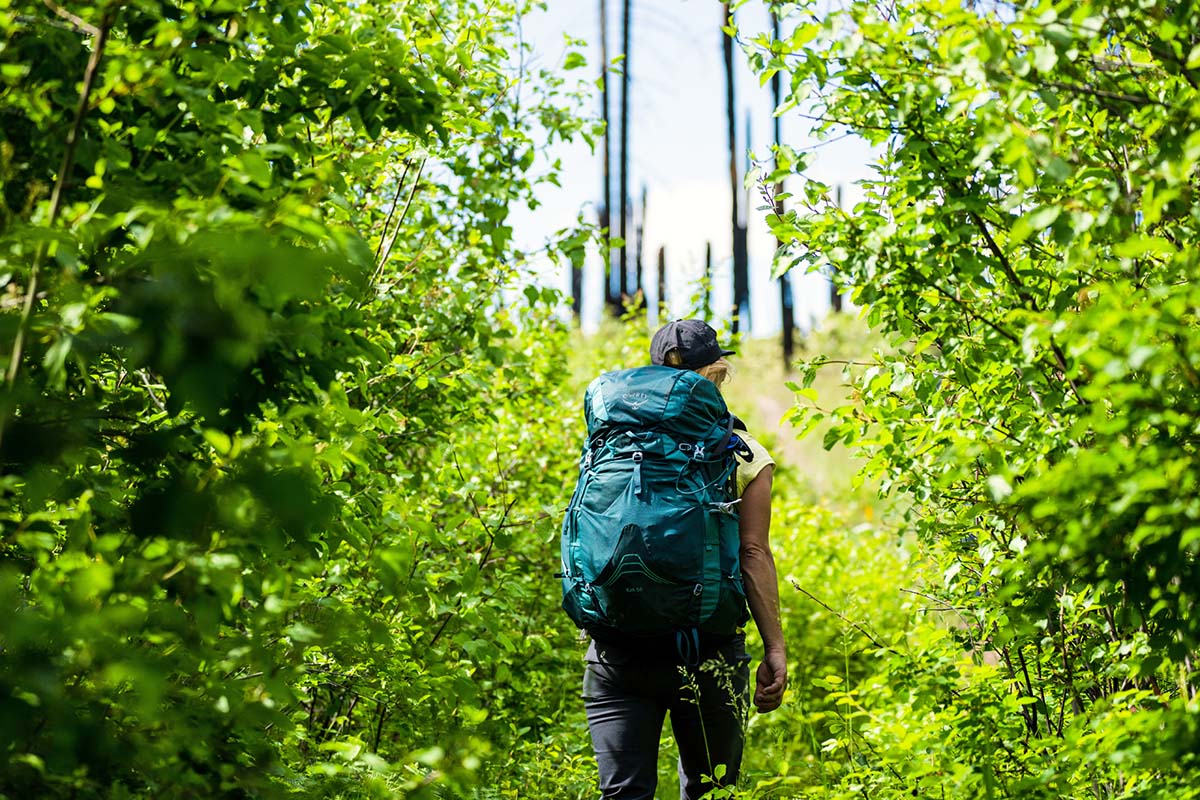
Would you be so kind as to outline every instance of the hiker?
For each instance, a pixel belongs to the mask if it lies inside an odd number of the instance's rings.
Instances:
[[[653,381],[685,382],[692,396],[705,394],[712,409],[686,413],[715,413],[714,436],[726,459],[724,492],[737,496],[703,504],[734,512],[716,516],[729,532],[722,544],[722,567],[732,564],[719,592],[719,601],[709,600],[710,619],[694,627],[650,635],[635,634],[641,620],[648,629],[657,630],[650,621],[674,595],[663,594],[655,606],[652,593],[672,589],[656,573],[665,541],[681,528],[704,549],[706,518],[690,524],[665,520],[665,539],[655,540],[623,530],[614,547],[621,553],[583,588],[576,572],[587,568],[570,549],[588,545],[574,528],[589,524],[589,517],[572,518],[570,508],[564,530],[564,607],[591,636],[582,691],[604,799],[653,800],[657,783],[658,744],[667,712],[680,755],[678,767],[682,800],[694,800],[717,786],[734,786],[740,768],[749,700],[761,714],[780,707],[786,684],[786,657],[780,617],[776,570],[768,538],[774,460],[727,410],[719,392],[680,371],[692,371],[718,388],[730,375],[729,350],[720,348],[715,331],[701,320],[687,319],[668,323],[653,336],[650,350],[652,366],[600,376],[585,402],[591,431],[596,426],[601,439],[625,436],[647,452],[617,453],[614,469],[633,469],[634,493],[680,490],[684,465],[658,484],[651,469],[655,454],[683,450],[699,463],[709,463],[713,456],[668,437],[666,447],[655,444],[666,422],[630,434],[611,421],[658,402]],[[752,696],[749,687],[749,663],[743,630],[747,604],[766,650],[757,668]],[[598,505],[609,513],[631,513],[651,517],[671,499],[656,496],[632,512],[613,512],[624,501],[606,496]],[[595,593],[624,575],[625,588],[596,601]],[[585,454],[581,472],[581,485],[594,456]],[[621,617],[622,603],[643,602]],[[588,502],[578,494],[591,490],[578,488],[572,507]],[[696,595],[712,593],[708,585],[698,581]],[[735,466],[736,489],[727,478]],[[602,535],[593,520],[592,538]],[[662,407],[670,409],[676,401],[668,399]]]

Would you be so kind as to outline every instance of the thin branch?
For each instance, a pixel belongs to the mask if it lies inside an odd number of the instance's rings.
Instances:
[[[850,619],[842,613],[834,609],[801,586],[794,578],[789,581],[795,589],[823,608],[843,621],[860,633],[878,648],[899,656],[903,654],[891,647],[879,641],[877,637],[858,623]]]
[[[990,319],[975,312],[973,308],[968,305],[958,297],[948,291],[939,284],[935,282],[931,284],[941,296],[957,305],[968,317],[985,325],[1014,344],[1020,346],[1021,342],[1019,337]]]
[[[67,135],[63,157],[51,196],[46,228],[53,228],[61,210],[63,195],[68,176],[73,167],[77,148],[90,97],[104,52],[110,30],[115,20],[116,9],[111,9],[103,16],[100,27],[96,32],[92,50],[84,74],[74,118]],[[10,361],[5,380],[9,388],[13,387],[21,363],[25,336],[35,299],[38,295],[38,274],[42,263],[48,254],[48,245],[44,240],[38,248],[31,266],[29,280],[13,344]],[[0,433],[1,437],[6,418],[0,418]]]
[[[1017,650],[1017,655],[1024,678],[1027,691],[1030,698],[1037,698],[1032,683],[1022,645],[1018,645]],[[1030,711],[1030,717],[1026,720],[1028,721],[1031,734],[1037,735],[1038,729],[1038,713],[1037,704],[1035,703],[1029,705]]]
[[[378,752],[382,735],[384,722],[389,712],[389,707],[385,704],[379,703],[379,717],[375,732],[373,744],[373,751]]]
[[[958,607],[948,600],[913,589],[901,588],[900,591],[906,593],[932,601],[943,606],[940,610],[952,610],[969,630],[974,624],[977,628],[979,623],[972,623],[963,613]],[[975,637],[971,635],[971,647],[976,646]],[[980,630],[980,637],[982,637],[982,630]]]
[[[422,173],[426,160],[422,159],[418,167],[411,190],[402,212],[396,223],[393,233],[372,277],[370,283],[372,287],[381,277],[385,265],[390,257],[395,241],[411,207],[419,186]]]
[[[375,256],[378,263],[383,250],[383,246],[401,195],[408,174],[411,167],[411,161],[406,158],[404,162],[404,168],[397,183],[392,203],[383,227]]]
[[[99,38],[102,34],[102,29],[97,28],[79,17],[75,15],[51,0],[43,0],[44,5],[58,16],[67,21],[73,26],[75,30],[86,33],[91,36]]]
[[[1158,106],[1174,110],[1176,106],[1144,96],[1107,91],[1084,84],[1075,84],[1051,80],[1044,80],[1043,83],[1048,86],[1065,91],[1092,96],[1101,99],[1107,99],[1125,102],[1141,107],[1150,106]]]
[[[162,400],[156,394],[147,374],[146,370],[139,370],[137,373],[142,380],[143,384],[156,408],[163,413],[168,413],[168,410]]]
[[[1015,287],[1019,296],[1028,303],[1035,312],[1041,309],[1034,298],[1026,293],[1025,288],[1006,255],[995,240],[986,222],[978,212],[972,210],[968,212],[1002,270]],[[940,162],[936,155],[930,151],[934,160]],[[963,196],[968,196],[965,191]]]

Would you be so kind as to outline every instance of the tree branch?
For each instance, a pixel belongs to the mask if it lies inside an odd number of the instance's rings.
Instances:
[[[834,609],[801,586],[794,578],[789,581],[794,588],[827,611],[834,615],[860,633],[878,648],[898,656],[902,655],[899,651],[879,641],[877,637],[858,623],[850,619],[840,612]]]
[[[74,165],[76,152],[91,94],[108,39],[109,32],[115,20],[116,8],[106,11],[102,19],[100,28],[96,30],[92,51],[85,69],[75,114],[65,142],[65,149],[51,197],[46,227],[53,228],[61,211],[63,195],[68,176]],[[38,278],[41,265],[48,254],[49,245],[44,241],[38,247],[30,269],[29,281],[15,335],[5,382],[10,389],[14,385],[23,354],[24,341],[35,299],[38,295]],[[8,419],[0,416],[0,437],[2,437],[4,424]]]

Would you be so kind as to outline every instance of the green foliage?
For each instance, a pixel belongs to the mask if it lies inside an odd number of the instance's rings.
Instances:
[[[761,73],[788,72],[793,90],[787,104],[818,118],[825,136],[851,131],[877,145],[880,160],[855,209],[840,211],[824,185],[804,180],[785,216],[771,220],[792,264],[831,270],[891,343],[849,374],[854,401],[827,411],[825,445],[851,445],[867,458],[865,474],[903,501],[898,525],[916,536],[933,565],[912,588],[948,615],[946,623],[908,628],[906,647],[887,641],[863,676],[830,688],[847,725],[827,742],[826,753],[844,755],[844,766],[819,770],[828,796],[1193,797],[1197,790],[1197,562],[1200,464],[1195,447],[1198,373],[1196,188],[1200,130],[1192,111],[1200,82],[1196,11],[1188,4],[1104,2],[965,5],[917,0],[895,4],[851,2],[838,11],[807,3],[791,8],[794,27],[782,41],[755,40],[750,55]],[[784,149],[778,175],[803,172],[808,153]],[[798,388],[810,386],[826,359],[808,362]]]
[[[0,405],[0,724],[4,731],[0,794],[13,797],[397,796],[468,786],[514,743],[541,733],[575,694],[555,678],[573,657],[543,553],[556,533],[563,478],[574,458],[543,424],[559,408],[566,340],[549,291],[505,301],[523,257],[511,247],[508,208],[532,200],[534,159],[544,139],[589,134],[562,79],[516,68],[521,3],[133,2],[56,5],[0,1],[0,272],[5,389]],[[580,234],[568,230],[551,249],[577,249]]]

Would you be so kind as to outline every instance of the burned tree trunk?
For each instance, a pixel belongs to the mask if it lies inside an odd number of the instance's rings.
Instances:
[[[620,158],[619,181],[620,235],[622,242],[620,251],[619,272],[619,297],[628,293],[629,256],[628,221],[630,216],[628,182],[629,160],[628,146],[629,140],[630,41],[630,27],[631,0],[624,0],[622,24],[622,88],[620,108]]]
[[[599,25],[601,56],[601,113],[603,124],[602,153],[603,165],[603,198],[598,211],[598,220],[602,233],[601,246],[605,293],[605,305],[617,316],[621,314],[620,292],[616,288],[612,260],[611,232],[612,226],[611,131],[608,72],[609,57],[608,48],[608,20],[606,0],[599,0]]]
[[[669,306],[667,296],[666,263],[665,258],[665,246],[660,246],[657,256],[657,281],[659,318],[660,323],[664,320],[669,317]]]
[[[829,277],[830,283],[830,304],[832,312],[839,313],[843,310],[843,299],[832,273],[833,267],[831,267],[831,273]],[[836,200],[838,208],[841,209],[843,205],[843,188],[841,184],[836,185]]]
[[[713,311],[712,297],[713,291],[713,270],[712,249],[711,242],[706,242],[705,253],[705,263],[702,290],[703,294],[702,305],[702,316],[704,320],[711,320]]]
[[[748,323],[749,293],[747,233],[741,212],[741,196],[738,163],[738,154],[736,130],[735,82],[732,38],[721,31],[726,77],[727,130],[729,145],[729,169],[731,192],[731,221],[733,254],[733,276],[732,331],[736,334],[740,330],[743,312],[747,313]],[[730,2],[723,2],[722,7],[723,11],[722,28],[731,18]]]
[[[794,299],[789,275],[785,273],[779,277],[783,361],[785,374],[791,369],[794,358]],[[782,102],[781,75],[777,70],[771,79],[771,85],[774,109],[778,109]],[[781,219],[784,212],[781,196],[785,190],[781,179],[774,187],[774,214]],[[773,114],[773,140],[777,150],[782,145],[781,118]],[[771,9],[772,35],[775,41],[780,40],[779,8]],[[783,242],[777,238],[776,244],[777,252],[783,247]],[[776,165],[778,165],[778,156],[775,157]]]
[[[644,244],[644,236],[647,208],[647,189],[643,183],[638,211],[638,221],[635,228],[636,242],[634,280],[633,290],[635,295],[640,292],[644,302],[645,301],[646,287],[644,281],[644,264],[643,260]]]

